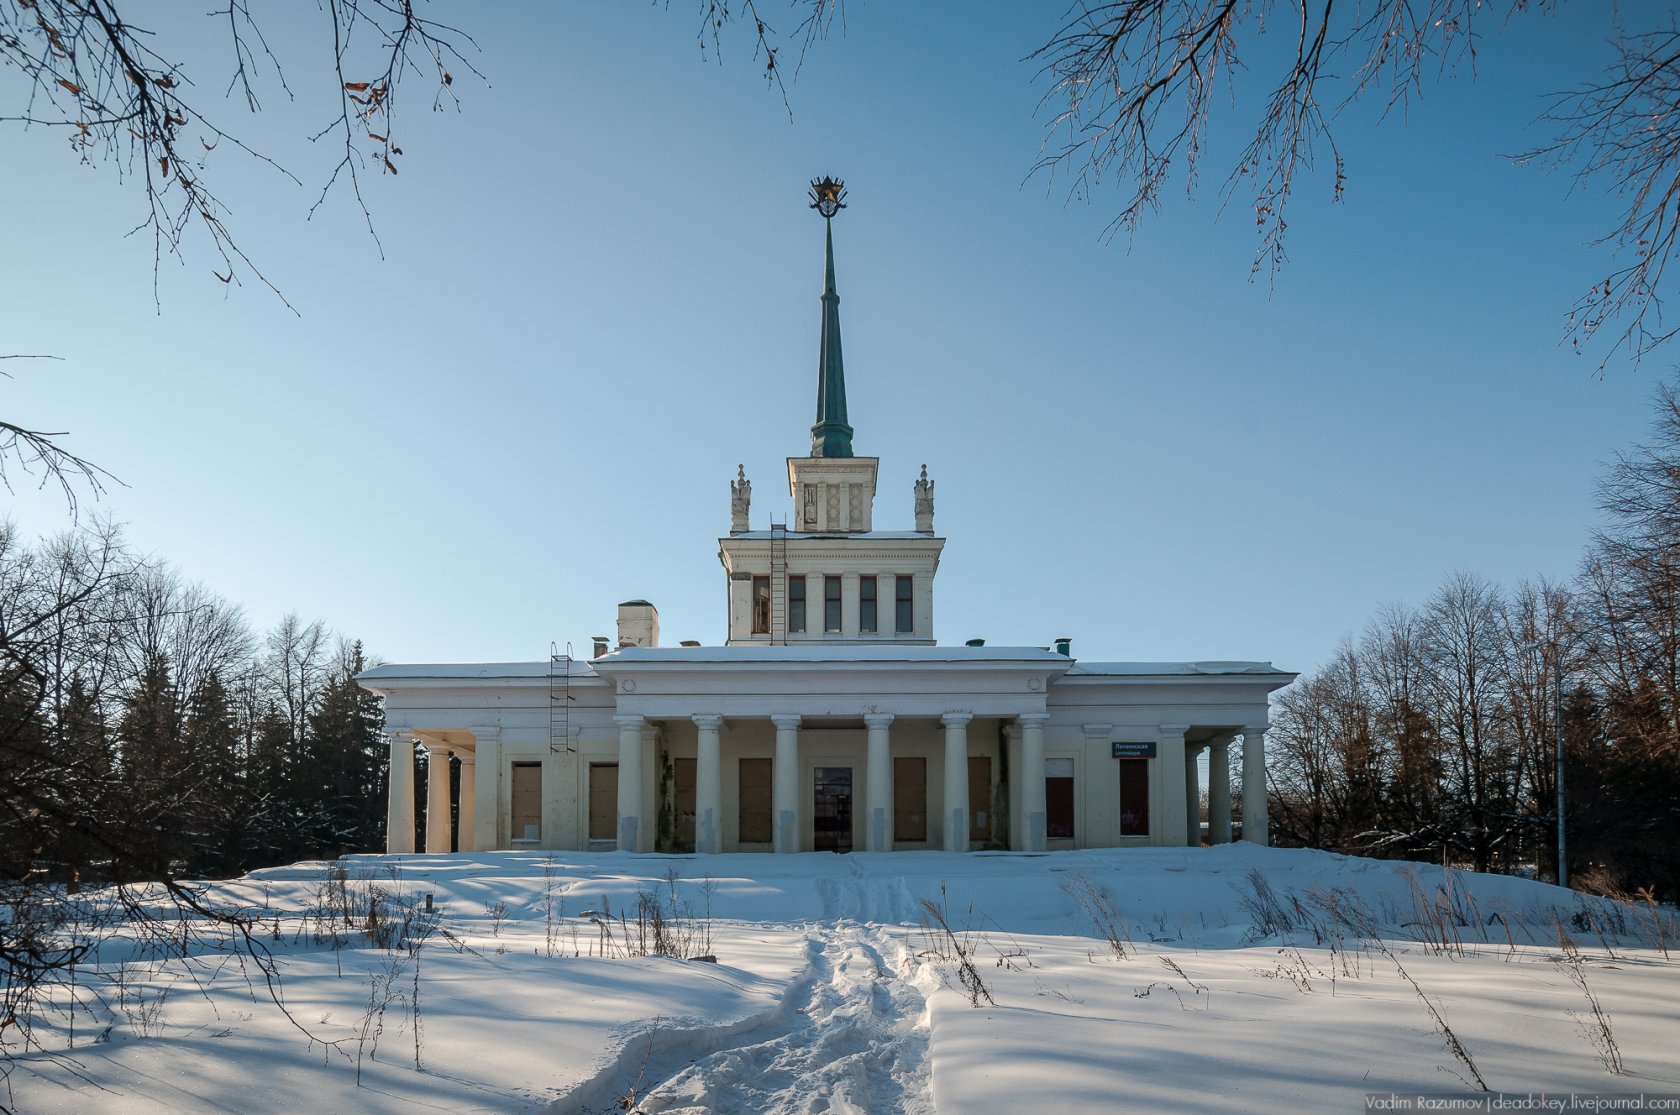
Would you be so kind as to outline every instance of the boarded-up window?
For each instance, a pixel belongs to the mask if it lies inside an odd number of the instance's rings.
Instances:
[[[971,844],[984,843],[991,839],[992,825],[991,757],[972,757],[968,759],[969,809],[969,840]]]
[[[511,766],[511,796],[510,811],[512,840],[540,842],[542,814],[541,762],[513,762]]]
[[[742,758],[739,765],[739,842],[743,844],[768,843],[772,842],[772,760],[768,758]]]
[[[590,841],[617,841],[617,830],[618,767],[616,763],[591,763],[588,772],[589,828],[588,833]]]
[[[1120,782],[1121,836],[1148,836],[1150,831],[1149,810],[1149,760],[1142,758],[1125,758],[1118,761]]]
[[[893,761],[894,841],[925,842],[927,837],[926,759],[919,757],[895,757]]]
[[[1051,838],[1073,838],[1075,834],[1074,787],[1074,767],[1072,758],[1046,759],[1045,766],[1046,813],[1046,837]]]

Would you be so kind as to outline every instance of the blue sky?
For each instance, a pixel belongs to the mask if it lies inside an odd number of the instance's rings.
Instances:
[[[1250,279],[1254,220],[1241,195],[1221,208],[1222,152],[1242,138],[1238,115],[1218,118],[1196,196],[1175,189],[1134,239],[1105,240],[1118,191],[1075,202],[1030,172],[1046,127],[1032,52],[1064,6],[847,4],[845,26],[809,54],[783,105],[736,34],[719,64],[696,47],[697,14],[679,3],[443,7],[476,37],[490,88],[461,80],[462,111],[429,112],[430,90],[414,82],[397,122],[401,175],[364,178],[385,259],[345,192],[305,219],[333,159],[303,137],[324,122],[326,28],[312,8],[277,8],[268,27],[298,100],[272,95],[254,120],[230,100],[221,115],[304,180],[301,188],[247,160],[220,163],[235,230],[300,316],[254,285],[224,289],[204,244],[162,267],[154,303],[150,240],[123,236],[142,216],[140,192],[109,165],[78,166],[60,135],[9,130],[0,186],[10,203],[4,351],[55,353],[61,362],[9,362],[5,417],[52,430],[127,482],[93,506],[125,523],[131,539],[243,606],[260,627],[290,610],[326,620],[388,661],[528,659],[611,630],[618,601],[643,596],[658,605],[666,640],[724,638],[724,580],[715,554],[737,462],[755,482],[754,526],[787,511],[784,458],[807,451],[814,399],[823,229],[803,197],[812,176],[844,177],[852,205],[834,224],[851,418],[858,453],[882,458],[876,525],[907,530],[919,465],[938,482],[937,530],[947,538],[934,619],[939,640],[1041,645],[1066,634],[1084,659],[1265,659],[1310,670],[1385,602],[1418,602],[1457,568],[1501,581],[1570,575],[1597,519],[1593,487],[1603,462],[1643,433],[1649,395],[1675,357],[1661,352],[1638,370],[1560,347],[1565,313],[1611,258],[1592,242],[1615,224],[1615,199],[1503,157],[1544,141],[1540,96],[1589,75],[1607,29],[1595,5],[1486,27],[1472,78],[1455,74],[1388,119],[1360,105],[1337,124],[1348,173],[1346,201],[1333,205],[1327,173],[1303,182],[1290,214],[1289,263],[1273,282]],[[227,74],[215,22],[175,8],[154,15],[173,42],[215,102]],[[65,526],[63,501],[23,485],[10,512],[32,534]]]

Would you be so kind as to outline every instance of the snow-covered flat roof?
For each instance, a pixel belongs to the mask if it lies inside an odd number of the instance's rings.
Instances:
[[[1279,670],[1269,662],[1237,661],[1201,661],[1197,662],[1077,662],[1068,672],[1068,677],[1087,676],[1196,676],[1253,674],[1295,676],[1287,671]]]
[[[772,646],[758,645],[661,648],[623,648],[596,661],[602,667],[703,663],[882,663],[1024,663],[1040,665],[1068,665],[1069,658],[1037,647],[987,647],[903,645],[828,645],[816,643]]]
[[[358,681],[372,681],[398,679],[540,678],[550,676],[550,662],[544,660],[527,662],[385,664],[366,670],[355,676]],[[568,672],[571,677],[594,677],[594,671],[586,661],[572,659]]]
[[[1053,666],[1068,665],[1066,677],[1163,677],[1248,675],[1295,676],[1266,662],[1236,661],[1166,662],[1087,662],[1072,660],[1046,648],[982,646],[830,645],[812,644],[784,646],[717,646],[620,649],[592,662],[573,658],[568,671],[573,678],[597,678],[596,663],[606,668],[697,664],[880,663],[979,663]],[[550,676],[550,662],[541,660],[520,662],[452,663],[401,663],[376,666],[357,675],[358,680],[370,682],[401,679],[538,679]]]
[[[890,540],[919,539],[944,541],[943,537],[932,534],[912,531],[822,532],[787,531],[784,535],[789,541],[838,539],[865,540],[873,539]],[[765,530],[732,533],[728,536],[733,539],[752,539],[769,540],[775,532]]]

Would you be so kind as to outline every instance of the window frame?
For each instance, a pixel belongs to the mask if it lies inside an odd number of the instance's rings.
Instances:
[[[895,634],[910,634],[914,632],[914,589],[913,574],[897,574],[895,578]]]
[[[807,588],[806,578],[802,575],[789,575],[787,579],[788,611],[788,633],[806,633]]]
[[[859,633],[875,634],[878,630],[878,579],[875,574],[859,576]]]
[[[842,598],[842,578],[838,575],[824,575],[824,634],[842,634],[843,617]]]
[[[751,582],[751,634],[770,634],[772,608],[771,602],[770,579],[769,575],[753,575]]]

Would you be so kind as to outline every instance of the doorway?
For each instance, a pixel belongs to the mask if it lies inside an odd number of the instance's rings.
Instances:
[[[813,842],[814,850],[844,853],[853,851],[853,784],[852,767],[816,767],[814,773]]]
[[[984,848],[992,841],[992,801],[993,793],[991,776],[992,762],[991,757],[971,756],[968,761],[969,809],[969,847],[974,848]]]

